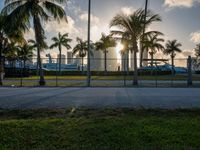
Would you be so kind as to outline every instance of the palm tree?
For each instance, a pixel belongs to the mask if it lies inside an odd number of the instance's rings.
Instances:
[[[125,33],[131,42],[130,44],[131,50],[134,54],[134,76],[133,85],[138,85],[138,79],[137,62],[138,44],[138,40],[140,39],[143,34],[144,26],[147,28],[150,25],[154,22],[161,21],[161,20],[160,16],[156,14],[154,15],[152,12],[148,11],[146,17],[146,22],[144,19],[145,15],[145,11],[143,10],[138,10],[133,13],[134,14],[129,15],[119,14],[115,16],[111,22],[110,27],[117,27],[120,29],[118,30],[114,30],[110,32],[114,35],[117,35],[122,37]]]
[[[23,61],[23,65],[24,65],[23,67],[25,70],[26,66],[26,62],[32,59],[34,55],[33,51],[34,51],[36,47],[34,45],[30,44],[30,40],[29,42],[26,42],[25,44],[18,46],[18,49],[17,54],[19,59]]]
[[[160,43],[164,42],[164,39],[157,37],[161,34],[154,34],[156,35],[151,36],[153,35],[148,36],[144,35],[143,42],[142,40],[143,49],[147,49],[147,50],[149,53],[151,57],[151,67],[153,68],[154,55],[158,52],[156,51],[163,50],[164,50],[164,46]],[[163,35],[162,33],[161,35]]]
[[[172,75],[176,74],[175,73],[174,66],[174,59],[176,55],[176,53],[180,53],[183,51],[179,48],[183,45],[180,43],[179,44],[177,40],[172,40],[174,41],[167,41],[166,46],[164,52],[165,53],[163,54],[170,55],[172,64]]]
[[[142,44],[142,43],[144,39],[143,40],[144,36],[142,36],[141,43],[141,48],[140,61],[140,67],[144,66],[143,65],[143,54],[145,50],[143,45]],[[146,19],[148,8],[148,0],[146,0],[145,3],[145,11],[144,20],[146,23]],[[146,27],[144,24],[143,31],[143,35],[144,35],[146,31]]]
[[[51,16],[55,19],[59,20],[64,18],[66,19],[65,11],[64,10],[59,4],[63,4],[68,0],[6,0],[5,2],[5,6],[2,11],[4,13],[9,15],[13,20],[14,21],[22,23],[28,26],[33,22],[33,24],[35,35],[35,39],[37,43],[37,51],[38,63],[40,71],[40,77],[39,84],[41,85],[45,85],[45,82],[42,68],[41,57],[40,53],[45,46],[45,41],[44,43],[45,37],[45,33],[41,22],[47,22],[50,18]],[[29,20],[33,19],[32,20],[32,21]]]
[[[88,52],[88,41],[83,41],[82,39],[78,38],[77,39],[77,44],[73,49],[73,55],[76,55],[78,52],[79,57],[81,57],[81,62],[82,70],[81,68],[82,72],[84,69],[83,68],[84,60],[84,56],[85,58]],[[93,55],[92,51],[90,51],[89,54],[92,55]],[[90,46],[92,49],[94,45],[92,44]]]
[[[71,45],[70,47],[69,43],[72,42],[72,39],[68,38],[68,33],[66,33],[62,35],[61,34],[59,31],[58,36],[59,37],[53,37],[52,40],[54,42],[50,47],[50,49],[52,49],[56,47],[58,47],[59,51],[59,72],[61,75],[61,60],[62,58],[61,59],[62,50],[62,46],[64,46],[67,50],[71,49]]]
[[[101,39],[97,42],[95,43],[96,49],[97,50],[102,50],[104,54],[104,70],[106,75],[107,71],[107,58],[108,48],[113,47],[117,46],[116,45],[116,44],[115,40],[111,37],[113,36],[108,35],[107,37],[106,35],[102,33],[102,35]]]
[[[18,51],[18,46],[16,42],[10,42],[10,44],[9,42],[6,48],[7,49],[3,49],[6,51],[3,52],[5,56],[5,58],[9,63],[12,68],[16,67],[15,66],[15,62],[17,61],[18,57],[17,53]]]
[[[11,18],[4,14],[0,14],[0,85],[3,85],[4,67],[4,62],[3,55],[8,49],[8,47],[11,41],[14,42],[14,41],[18,42],[22,42],[23,41],[22,34],[21,30],[25,27],[23,25],[23,27],[19,24],[20,25],[16,25],[16,22],[12,22],[13,20]]]

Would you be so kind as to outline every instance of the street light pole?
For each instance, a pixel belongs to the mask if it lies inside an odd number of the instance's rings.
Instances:
[[[140,63],[140,67],[142,67],[143,59],[144,48],[143,47],[143,42],[141,45],[141,55],[139,56],[141,56],[140,60],[141,58]],[[146,0],[145,5],[145,12],[144,16],[145,14],[144,18],[144,22],[146,22],[146,19],[148,7],[148,0]],[[145,33],[146,25],[144,23],[143,34],[144,36]],[[143,36],[142,39],[142,43],[144,39],[144,38]]]
[[[88,7],[88,45],[87,60],[87,86],[90,87],[91,76],[90,69],[90,30],[91,16],[91,0],[89,0]]]

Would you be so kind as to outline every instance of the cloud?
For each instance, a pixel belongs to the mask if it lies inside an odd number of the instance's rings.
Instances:
[[[59,32],[63,34],[66,33],[72,34],[77,33],[79,32],[77,28],[75,26],[75,22],[70,16],[66,17],[68,18],[68,24],[65,20],[61,20],[60,22],[55,21],[57,20],[50,21],[46,23],[44,28],[46,32],[53,32],[57,33]]]
[[[103,22],[101,22],[101,19],[96,16],[95,17],[92,13],[91,16],[91,38],[93,42],[95,42],[99,40],[101,36],[101,33],[109,34],[109,25]],[[84,12],[82,12],[79,17],[80,21],[85,22],[87,23],[88,19],[88,13]],[[84,30],[83,32],[86,36],[87,34],[87,30]]]
[[[131,14],[136,10],[132,7],[122,7],[121,10],[122,13],[126,15],[129,15]]]
[[[97,25],[95,24],[99,24],[100,23],[100,19],[98,17],[91,14],[91,23]],[[79,18],[81,20],[86,22],[87,20],[88,22],[88,13],[84,13],[80,15]]]
[[[195,32],[191,33],[190,37],[192,38],[190,40],[194,43],[196,44],[200,43],[200,31]]]
[[[165,0],[165,4],[164,2],[165,6],[172,8],[173,7],[185,7],[189,8],[193,6],[194,6],[195,2],[200,2],[200,0]]]

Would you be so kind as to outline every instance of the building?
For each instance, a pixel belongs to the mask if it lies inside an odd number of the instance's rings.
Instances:
[[[67,52],[67,64],[73,64],[73,55],[71,51]]]
[[[66,64],[66,56],[62,54],[61,57],[61,64]],[[57,56],[57,63],[59,63],[60,57],[59,53]]]
[[[93,55],[91,57],[91,70],[94,71],[103,71],[104,69],[104,62],[103,51],[98,50],[100,51],[93,50]]]
[[[110,71],[118,71],[118,69],[120,66],[120,58],[119,60],[118,55],[115,47],[111,48],[108,49],[107,58],[107,70]]]
[[[125,53],[126,54],[121,55],[121,71],[128,71],[129,69],[129,54]]]

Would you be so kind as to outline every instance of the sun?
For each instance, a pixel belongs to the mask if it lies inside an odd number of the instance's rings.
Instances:
[[[120,43],[122,42],[118,42],[116,46],[117,53],[118,52],[119,52],[124,48],[123,44]]]
[[[117,59],[120,60],[121,59],[121,55],[120,52],[124,47],[123,43],[122,45],[121,42],[118,42],[116,46]]]

